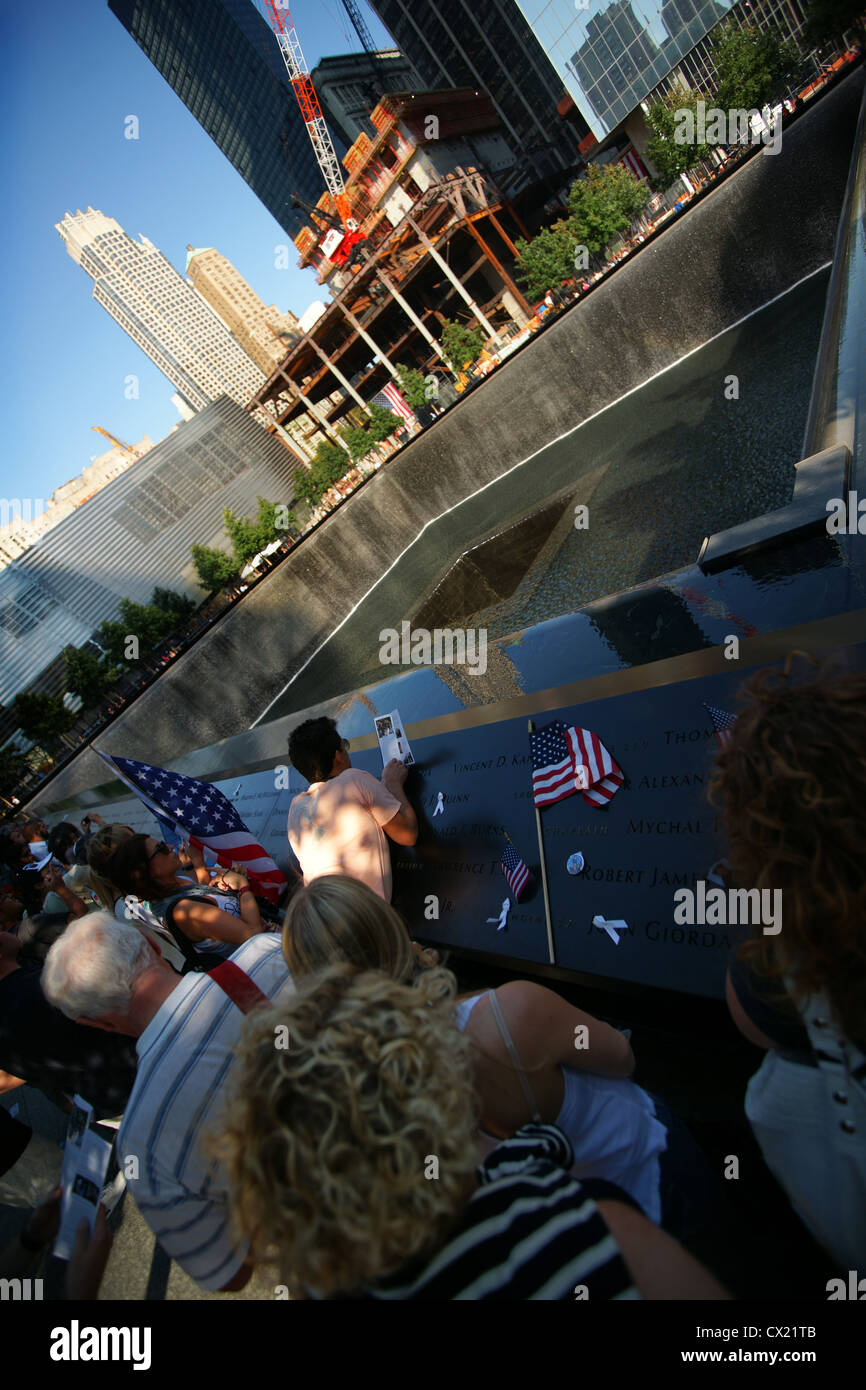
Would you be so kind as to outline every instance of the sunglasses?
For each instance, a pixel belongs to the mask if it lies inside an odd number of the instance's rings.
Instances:
[[[170,854],[173,852],[170,846],[163,842],[159,842],[152,854],[146,856],[148,862],[159,855],[165,855]]]

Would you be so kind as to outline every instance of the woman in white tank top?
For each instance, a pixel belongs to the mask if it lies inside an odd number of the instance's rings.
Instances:
[[[609,1180],[631,1195],[651,1219],[676,1233],[666,1220],[662,1158],[669,1145],[669,1113],[661,1120],[655,1099],[629,1079],[636,1063],[626,1035],[567,1003],[553,991],[528,981],[512,981],[497,990],[457,1001],[455,1022],[475,1043],[475,1078],[483,1130],[502,1139],[533,1119],[557,1124],[567,1135],[575,1152],[575,1174]],[[379,969],[400,981],[411,981],[419,964],[420,949],[411,942],[402,919],[392,907],[358,881],[333,874],[315,879],[292,895],[283,923],[283,954],[294,978],[343,961],[365,969]],[[699,1152],[692,1142],[694,1153],[688,1154],[687,1166],[699,1166]]]

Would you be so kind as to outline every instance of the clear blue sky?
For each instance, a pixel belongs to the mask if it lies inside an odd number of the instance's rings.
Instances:
[[[0,250],[5,277],[5,321],[0,360],[4,390],[3,448],[0,457],[0,497],[48,498],[55,487],[76,475],[109,445],[89,427],[98,424],[125,440],[161,439],[180,418],[169,400],[175,389],[92,296],[92,281],[68,254],[55,226],[67,212],[90,205],[113,217],[133,236],[146,235],[183,274],[187,246],[214,246],[233,262],[264,301],[300,314],[313,299],[324,297],[311,271],[297,271],[292,246],[289,269],[276,270],[274,250],[287,236],[101,0],[45,0],[33,5],[6,2],[0,9],[2,151],[0,165],[5,195]],[[323,56],[361,49],[340,0],[294,0],[292,12],[310,69]],[[393,43],[375,15],[361,4],[374,40],[385,48]],[[139,118],[140,139],[124,139],[124,118],[131,113]],[[140,399],[126,400],[123,382],[129,373],[139,377]]]

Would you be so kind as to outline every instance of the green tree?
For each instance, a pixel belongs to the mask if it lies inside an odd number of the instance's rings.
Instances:
[[[0,786],[17,780],[23,773],[27,765],[25,755],[12,745],[10,744],[0,749]]]
[[[843,34],[851,31],[857,34],[861,42],[866,42],[866,22],[864,18],[863,0],[811,0],[807,5],[807,20],[803,33],[803,39],[807,46],[820,48],[841,40]]]
[[[114,684],[118,675],[117,668],[106,658],[99,658],[96,653],[85,647],[80,649],[70,646],[63,651],[66,668],[66,687],[69,692],[80,697],[85,708],[89,708],[97,703],[108,688]]]
[[[715,102],[709,94],[695,90],[669,92],[665,99],[654,104],[648,114],[647,121],[653,133],[646,147],[646,154],[658,172],[652,181],[656,189],[664,190],[671,186],[680,174],[685,173],[701,160],[710,158],[712,149],[707,145],[685,140],[682,135],[690,133],[695,137],[697,130],[697,102],[701,99],[709,109]],[[683,113],[690,113],[691,119],[688,123]]]
[[[397,370],[401,392],[410,407],[414,410],[427,405],[425,376],[417,369],[405,365],[397,364]]]
[[[303,474],[299,470],[295,477],[295,489],[297,495],[314,507],[328,489],[348,472],[351,465],[349,456],[342,447],[327,441],[320,441],[309,471]]]
[[[568,198],[570,214],[566,224],[574,240],[572,247],[572,273],[575,245],[583,245],[593,254],[602,253],[615,236],[629,227],[649,201],[649,191],[621,165],[609,164],[605,166],[590,165],[586,175],[579,178],[572,184]]]
[[[341,434],[348,447],[352,461],[357,463],[369,453],[373,446],[373,441],[368,429],[350,423],[343,427]]]
[[[23,692],[15,696],[11,706],[13,715],[21,731],[26,738],[45,747],[49,747],[76,722],[77,716],[67,709],[59,697],[29,692]]]
[[[530,300],[540,299],[546,292],[574,274],[576,239],[567,222],[561,219],[548,228],[543,229],[530,241],[518,240],[516,244],[518,259],[516,274],[523,284]],[[459,360],[447,349],[450,360],[457,366]],[[443,349],[445,344],[443,331]]]
[[[257,497],[257,514],[255,518],[237,517],[228,508],[223,512],[224,525],[238,568],[242,569],[246,564],[275,540],[284,540],[286,530],[298,524],[294,515],[286,510],[285,504],[271,502],[261,497]],[[288,523],[285,527],[277,524],[284,520]]]
[[[710,55],[716,74],[715,104],[724,110],[739,109],[759,109],[784,93],[788,80],[799,66],[800,58],[796,48],[783,40],[772,30],[759,30],[754,27],[739,28],[733,23],[723,25],[714,41]]]
[[[237,577],[239,568],[234,559],[218,549],[199,545],[192,545],[192,557],[199,580],[209,594],[214,594],[229,586]]]
[[[150,604],[171,615],[177,626],[190,618],[196,607],[195,600],[187,596],[172,590],[155,587],[150,600]]]
[[[370,434],[374,444],[382,443],[396,431],[400,422],[394,413],[374,402],[370,402],[367,408],[370,416]]]
[[[480,326],[468,326],[456,320],[448,320],[442,326],[440,337],[443,351],[458,372],[477,360],[485,345],[485,335]]]
[[[151,604],[141,604],[124,597],[119,604],[119,618],[121,625],[125,625],[126,634],[138,636],[140,651],[147,652],[159,645],[176,624],[172,615]]]
[[[323,480],[326,488],[340,480],[349,469],[349,460],[346,452],[341,446],[329,441],[323,441],[318,444],[314,458],[313,465],[319,477]]]
[[[242,569],[260,550],[258,528],[249,518],[235,516],[228,508],[223,511],[224,528],[232,549],[233,556],[238,569]]]

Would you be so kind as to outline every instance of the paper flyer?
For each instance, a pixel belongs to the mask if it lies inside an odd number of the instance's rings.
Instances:
[[[405,734],[399,710],[393,710],[389,714],[375,718],[375,727],[384,767],[391,759],[396,759],[409,766],[415,762],[408,739]]]
[[[86,1219],[92,1233],[111,1152],[112,1145],[91,1129],[92,1107],[76,1094],[69,1120],[63,1160],[61,1181],[63,1190],[60,1228],[53,1250],[54,1255],[62,1259],[70,1259],[79,1225]]]

